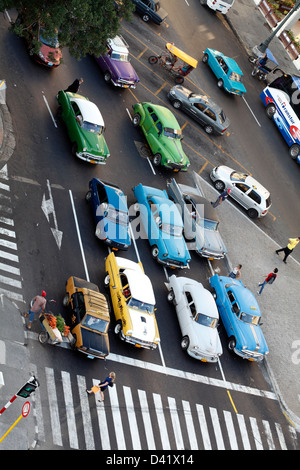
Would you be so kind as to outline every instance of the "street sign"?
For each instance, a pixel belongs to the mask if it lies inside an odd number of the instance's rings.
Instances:
[[[24,418],[27,417],[30,411],[30,402],[25,402],[22,408],[22,415]]]

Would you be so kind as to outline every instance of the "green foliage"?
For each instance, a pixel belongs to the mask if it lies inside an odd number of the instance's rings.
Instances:
[[[58,37],[61,47],[69,47],[69,53],[78,60],[88,54],[99,56],[105,49],[105,43],[108,37],[114,37],[118,32],[120,28],[120,18],[130,19],[134,6],[131,0],[116,1],[112,0],[48,0],[45,3],[40,0],[0,0],[0,11],[16,8],[20,14],[22,11],[22,22],[16,22],[13,27],[14,32],[20,36],[24,36],[29,27],[34,24],[43,25],[50,37],[54,37],[56,31],[58,31]],[[38,40],[34,46],[38,48]],[[117,12],[114,4],[118,5]]]

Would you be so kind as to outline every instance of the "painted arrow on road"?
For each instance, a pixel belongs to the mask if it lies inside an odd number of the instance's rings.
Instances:
[[[58,229],[58,227],[54,205],[51,189],[50,183],[48,179],[47,182],[49,196],[49,199],[46,199],[46,197],[44,193],[41,207],[47,219],[48,223],[50,223],[50,220],[49,215],[52,214],[53,216],[54,224],[54,228],[50,227],[58,247],[60,249],[61,247],[63,232]]]

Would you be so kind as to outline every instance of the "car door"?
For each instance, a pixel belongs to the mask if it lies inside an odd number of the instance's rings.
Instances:
[[[181,307],[180,311],[178,311],[178,318],[181,330],[183,336],[189,335],[190,327],[192,323],[193,317],[196,314],[196,310],[193,298],[188,286],[184,286],[183,291]]]
[[[70,107],[68,115],[67,124],[67,126],[70,138],[72,142],[77,142],[77,144],[80,140],[80,124],[83,120],[81,112],[76,102],[70,100]]]
[[[250,187],[244,183],[237,182],[239,183],[233,183],[232,186],[232,190],[230,194],[230,196],[234,199],[241,205],[246,208],[247,208],[247,202],[248,198],[246,194],[250,189]]]
[[[207,106],[203,103],[200,101],[194,101],[190,100],[190,106],[186,107],[186,109],[187,113],[193,117],[196,121],[202,125],[206,122],[205,119],[204,113]]]

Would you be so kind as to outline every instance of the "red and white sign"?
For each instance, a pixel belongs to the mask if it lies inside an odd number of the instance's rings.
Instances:
[[[30,411],[30,402],[25,402],[22,408],[22,415],[23,417],[27,417]]]

